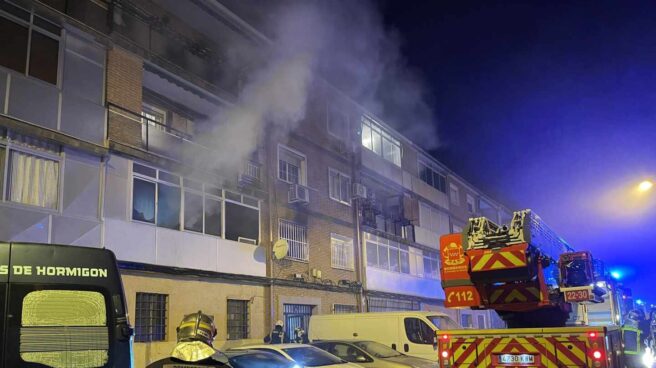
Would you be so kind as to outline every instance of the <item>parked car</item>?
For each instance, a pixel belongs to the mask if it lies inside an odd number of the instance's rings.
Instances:
[[[277,354],[270,352],[259,350],[230,350],[223,353],[228,357],[229,365],[234,368],[301,368],[294,362],[292,362],[285,358]]]
[[[323,350],[314,346],[303,344],[271,344],[267,345],[259,345],[234,348],[233,351],[248,350],[256,350],[265,351],[276,354],[292,362],[295,362],[299,367],[321,367],[342,368],[362,368],[362,366],[354,363],[350,363]]]
[[[434,361],[438,361],[437,344],[437,339],[440,330],[462,329],[459,325],[444,313],[428,311],[402,311],[400,312],[380,312],[358,313],[314,315],[310,318],[309,333],[309,341],[328,340],[347,340],[358,339],[378,342],[405,354]]]
[[[415,357],[409,356],[392,349],[387,346],[374,341],[358,340],[345,341],[335,340],[330,341],[320,341],[311,343],[311,345],[318,347],[336,356],[349,362],[357,363],[363,367],[380,368],[435,368],[439,367],[437,362]]]

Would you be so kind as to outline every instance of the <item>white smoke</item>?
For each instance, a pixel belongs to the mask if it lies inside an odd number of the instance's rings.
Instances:
[[[260,48],[253,49],[240,45],[230,52],[233,67],[247,65],[252,69],[253,59],[259,59],[256,68],[249,73],[235,105],[216,114],[212,119],[217,127],[210,136],[217,141],[218,155],[206,159],[216,168],[234,170],[263,142],[263,133],[274,130],[282,135],[289,133],[305,118],[309,98],[316,81],[320,78],[332,84],[359,103],[429,150],[437,146],[437,138],[432,111],[426,101],[426,90],[416,75],[406,67],[400,54],[398,38],[385,29],[379,10],[369,1],[278,0],[261,3],[255,2],[252,6],[262,6],[261,11],[267,14],[268,22],[259,25],[271,38],[273,44],[264,51]],[[267,130],[273,124],[275,129]]]

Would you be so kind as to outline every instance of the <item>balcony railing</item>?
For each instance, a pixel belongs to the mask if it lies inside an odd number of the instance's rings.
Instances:
[[[108,108],[107,130],[109,140],[160,155],[181,162],[189,162],[189,160],[198,160],[209,156],[213,151],[209,148],[192,141],[192,137],[186,133],[146,117],[117,105],[109,103]]]

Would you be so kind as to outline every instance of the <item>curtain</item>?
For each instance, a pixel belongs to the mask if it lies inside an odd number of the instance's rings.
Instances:
[[[52,160],[16,151],[11,151],[11,156],[10,163],[11,167],[10,188],[10,200],[14,202],[37,206],[47,208],[56,209],[58,204],[59,162]]]

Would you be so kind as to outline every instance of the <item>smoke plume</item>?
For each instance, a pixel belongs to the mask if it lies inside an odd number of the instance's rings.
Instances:
[[[211,133],[221,144],[217,146],[219,154],[213,157],[213,167],[224,169],[237,169],[262,141],[264,132],[272,125],[276,128],[271,130],[283,135],[294,129],[305,117],[310,94],[319,79],[327,82],[426,149],[437,148],[437,138],[433,113],[427,101],[429,97],[418,75],[407,67],[400,53],[400,42],[394,32],[386,29],[378,9],[368,1],[276,0],[250,4],[260,7],[262,23],[254,25],[272,40],[271,46],[254,47],[236,44],[228,53],[230,63],[237,68],[247,66],[249,71],[236,104],[213,115],[217,128]]]

